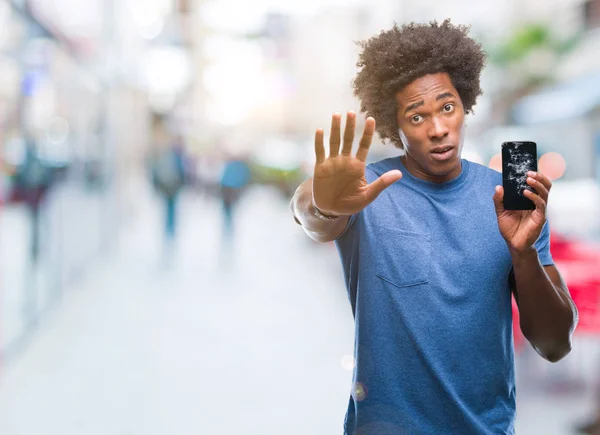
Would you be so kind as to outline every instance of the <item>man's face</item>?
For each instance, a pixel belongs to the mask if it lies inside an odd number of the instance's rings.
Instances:
[[[447,73],[439,73],[424,76],[412,82],[396,95],[398,109],[397,116],[399,131],[406,153],[405,161],[410,172],[420,178],[429,179],[433,181],[445,181],[459,175],[461,170],[460,159],[462,148],[463,135],[464,109],[458,93],[453,85]]]

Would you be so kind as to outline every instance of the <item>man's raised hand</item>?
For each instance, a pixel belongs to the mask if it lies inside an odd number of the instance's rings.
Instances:
[[[330,138],[329,157],[325,156],[324,139],[324,133],[322,129],[318,129],[315,136],[315,147],[316,161],[313,179],[313,201],[316,207],[323,213],[329,215],[351,215],[360,211],[376,199],[383,190],[402,178],[402,173],[398,170],[393,170],[385,173],[369,185],[366,180],[365,173],[366,160],[375,129],[375,120],[370,117],[366,120],[365,128],[356,155],[352,156],[352,149],[356,120],[355,112],[348,111],[342,145],[340,152],[341,128],[341,115],[336,113],[332,117]]]

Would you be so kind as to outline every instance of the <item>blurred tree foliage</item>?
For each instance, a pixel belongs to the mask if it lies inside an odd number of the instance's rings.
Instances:
[[[281,190],[282,194],[287,197],[291,196],[297,187],[304,179],[305,175],[300,167],[293,169],[284,170],[279,168],[271,167],[255,163],[251,165],[253,181],[258,184],[274,186]]]
[[[568,36],[564,36],[555,30],[555,26],[551,23],[526,23],[517,27],[503,39],[497,40],[489,40],[483,44],[488,56],[489,66],[495,69],[499,81],[494,93],[494,103],[490,123],[499,124],[510,122],[510,111],[515,102],[524,96],[554,82],[556,78],[557,65],[570,53],[577,47],[583,34],[577,32]]]
[[[559,38],[553,35],[552,29],[550,25],[538,23],[528,24],[516,29],[506,40],[502,41],[496,46],[492,46],[489,51],[491,61],[499,66],[503,66],[526,59],[531,52],[538,49],[548,49],[556,54],[561,55],[568,53],[577,45],[580,35],[578,34],[568,38]]]
[[[543,23],[528,23],[516,28],[508,37],[497,43],[489,44],[486,48],[491,64],[503,69],[510,69],[518,71],[524,86],[528,87],[547,82],[552,80],[556,63],[565,55],[570,53],[578,44],[581,38],[581,34],[577,33],[569,37],[559,36],[553,31],[554,25]]]

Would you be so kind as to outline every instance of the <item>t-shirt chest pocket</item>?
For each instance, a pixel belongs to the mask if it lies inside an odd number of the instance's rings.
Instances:
[[[421,285],[429,282],[431,259],[431,240],[428,234],[411,232],[383,227],[376,228],[377,236],[377,248],[378,252],[373,254],[381,259],[376,266],[376,275],[384,281],[398,288],[402,288]]]

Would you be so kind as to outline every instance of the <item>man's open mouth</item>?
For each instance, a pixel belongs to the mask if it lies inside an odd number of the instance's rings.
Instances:
[[[430,151],[432,157],[434,161],[443,162],[448,161],[453,158],[455,149],[455,147],[451,145],[446,145],[442,146],[438,146],[434,148]]]

